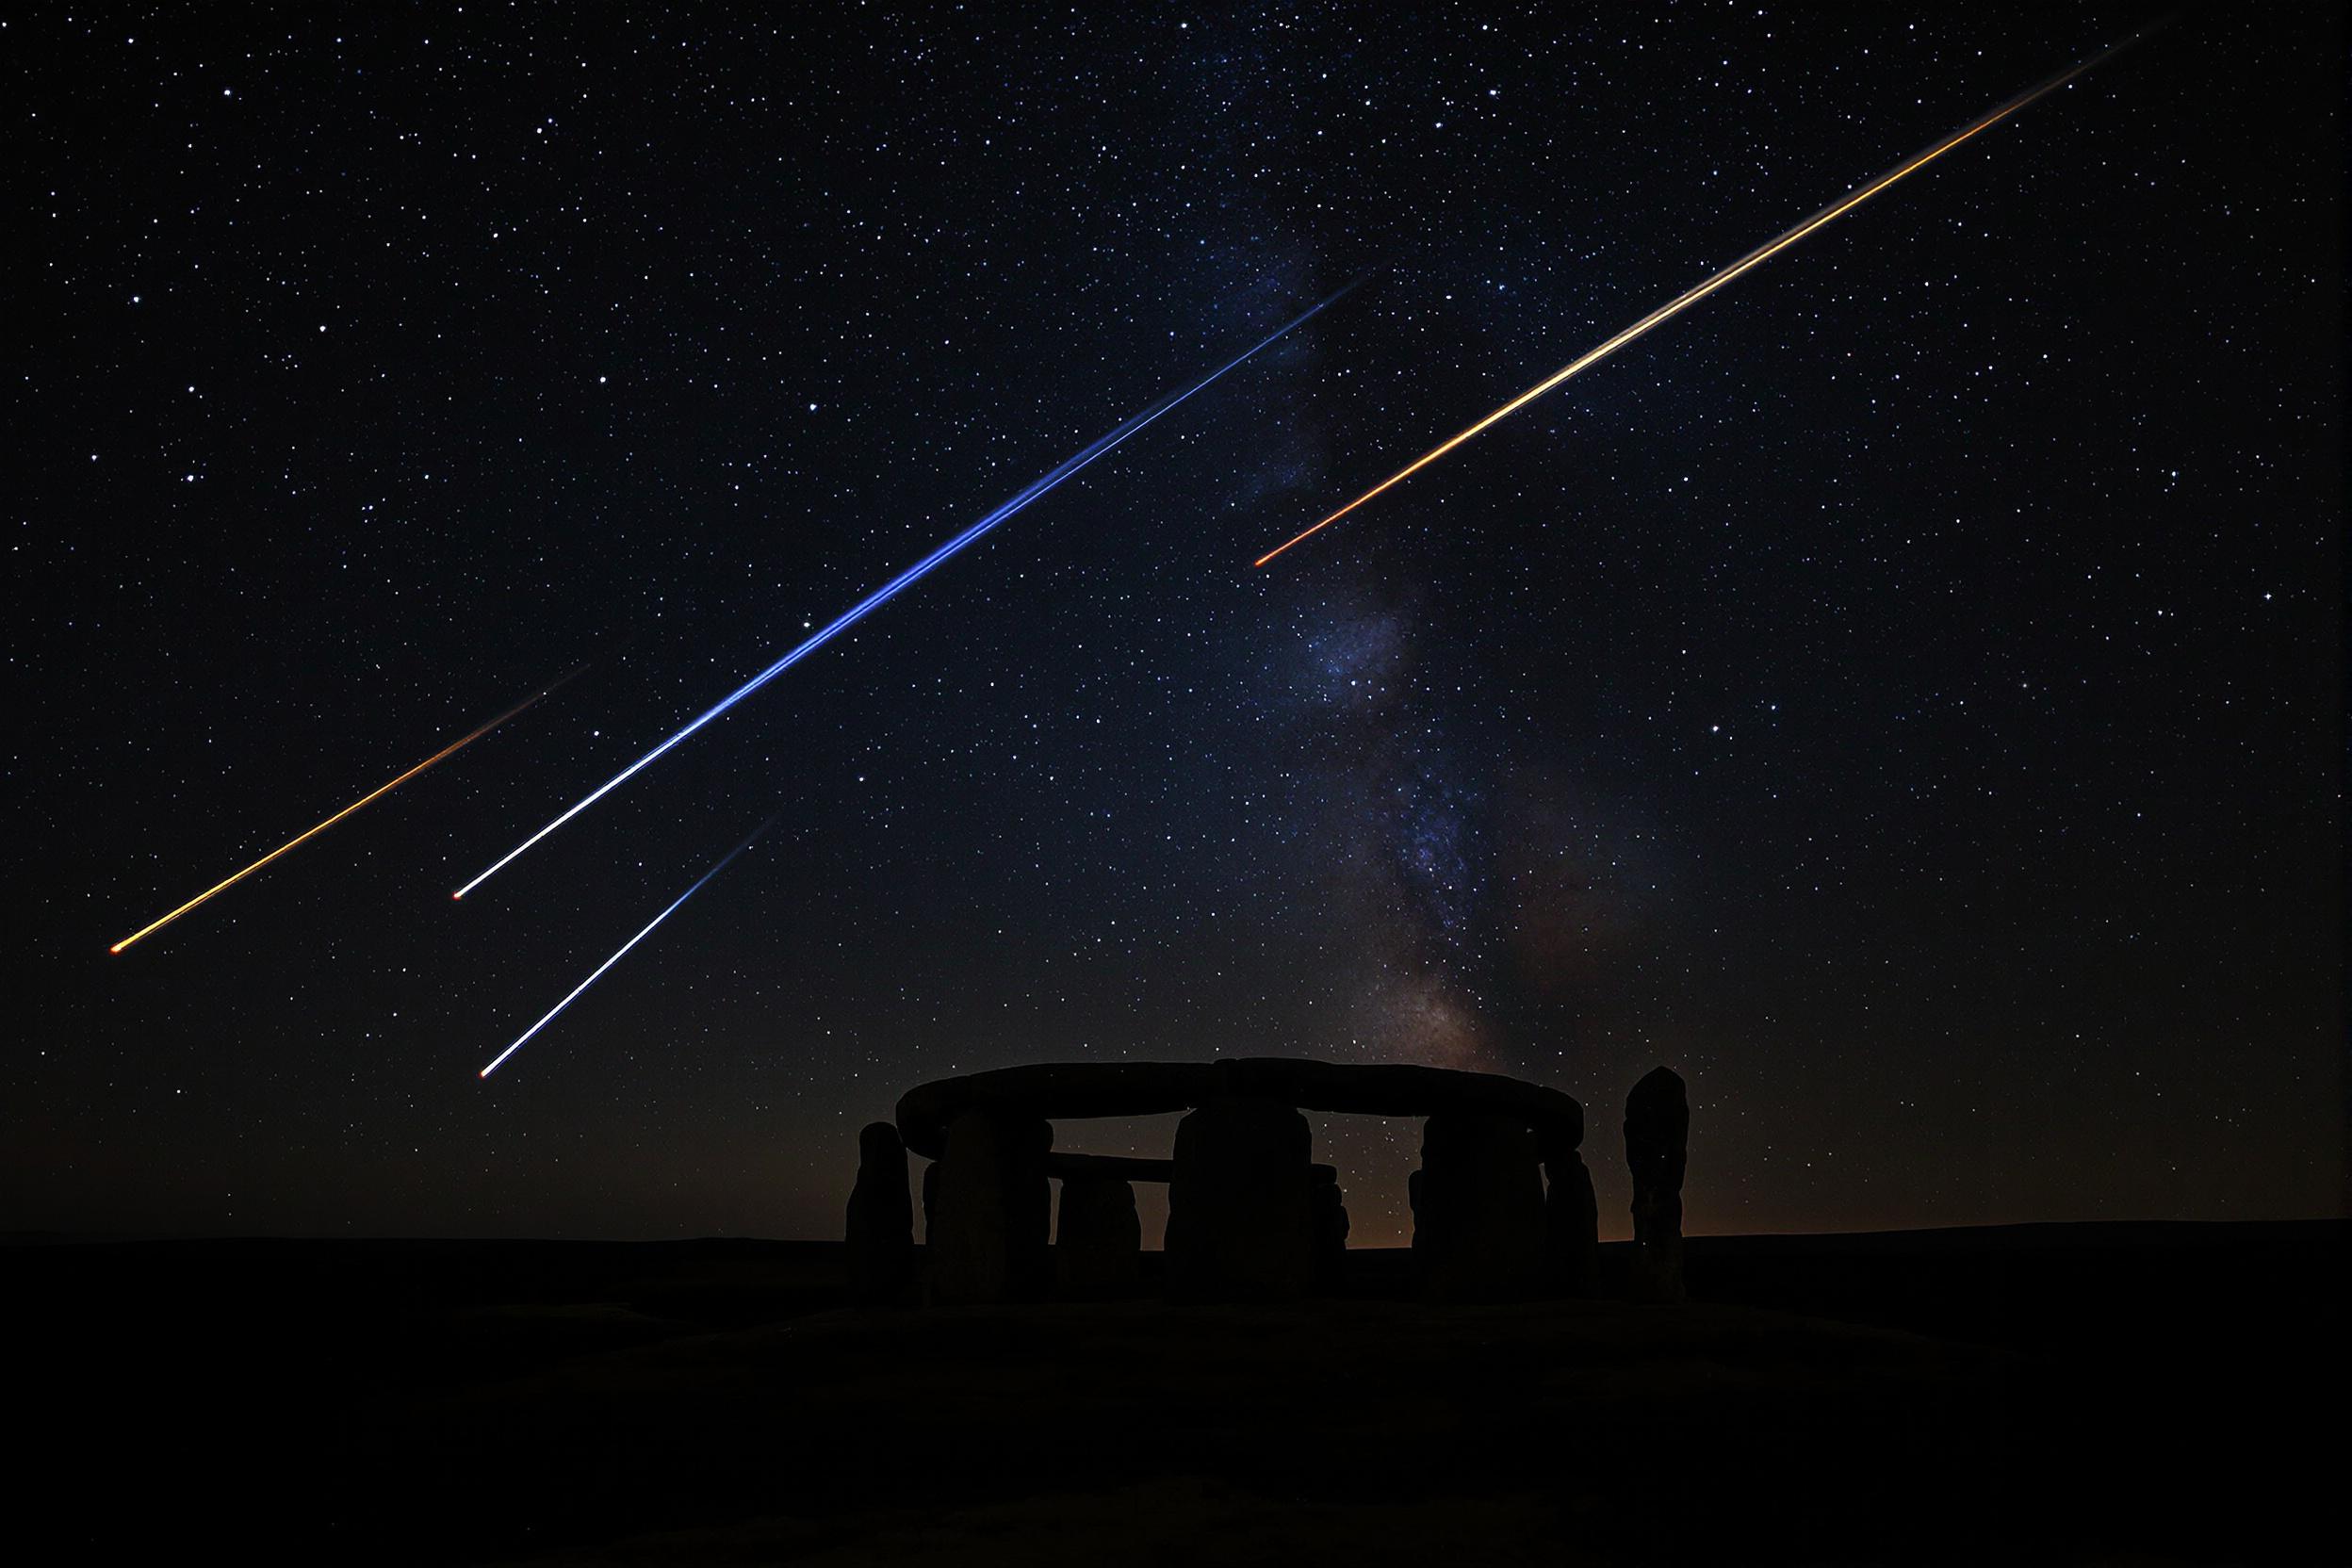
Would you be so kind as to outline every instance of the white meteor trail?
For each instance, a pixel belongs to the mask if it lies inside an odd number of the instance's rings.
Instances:
[[[479,1077],[485,1079],[565,1008],[689,899],[737,858],[776,819],[773,816],[748,835],[659,914],[609,957],[550,1010],[519,1036],[481,1071]]]
[[[552,820],[450,896],[461,899],[556,829],[713,720],[906,590],[1006,520],[1328,307],[1356,286],[1352,282],[1271,333],[1192,385],[1148,407],[1082,450],[868,595],[843,613]]]

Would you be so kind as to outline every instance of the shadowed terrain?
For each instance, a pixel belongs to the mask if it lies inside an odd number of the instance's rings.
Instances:
[[[17,1429],[40,1444],[19,1494],[18,1542],[104,1554],[228,1545],[252,1557],[378,1561],[871,1562],[1410,1562],[1693,1560],[2306,1560],[2329,1536],[2343,1452],[2321,1446],[2342,1376],[2343,1223],[2058,1226],[1859,1236],[1692,1238],[1690,1306],[1640,1308],[1608,1301],[1434,1307],[1409,1300],[1405,1253],[1351,1252],[1344,1298],[1271,1307],[1170,1307],[1154,1299],[870,1314],[842,1311],[841,1250],[820,1243],[24,1242],[0,1250],[20,1365]]]

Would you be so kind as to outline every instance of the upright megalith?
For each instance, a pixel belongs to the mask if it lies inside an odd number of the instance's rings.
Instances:
[[[1588,1298],[1597,1292],[1598,1239],[1597,1204],[1589,1170],[1574,1144],[1559,1137],[1545,1137],[1539,1142],[1546,1177],[1544,1262],[1545,1288],[1553,1295]]]
[[[975,1303],[1035,1298],[1046,1293],[1051,1282],[1050,1234],[1052,1196],[1046,1167],[1052,1141],[1052,1125],[1037,1116],[977,1106],[964,1110],[946,1126],[940,1158],[926,1174],[928,1287],[932,1299],[944,1303]]]
[[[1062,1181],[1056,1251],[1062,1283],[1073,1296],[1106,1297],[1126,1294],[1138,1284],[1141,1233],[1133,1184],[1119,1177],[1090,1172],[1065,1176]]]
[[[1439,1300],[1494,1300],[1533,1294],[1541,1285],[1545,1250],[1544,1199],[1535,1135],[1524,1119],[1482,1111],[1448,1110],[1430,1115],[1424,1123],[1421,1168],[1409,1188],[1414,1207],[1413,1259],[1422,1295]]]
[[[921,1084],[899,1098],[894,1121],[906,1150],[928,1160],[923,1195],[935,1300],[998,1300],[1041,1288],[1051,1180],[1065,1181],[1064,1274],[1083,1280],[1097,1260],[1120,1257],[1131,1193],[1084,1184],[1093,1177],[1169,1184],[1166,1282],[1174,1298],[1280,1300],[1337,1282],[1349,1227],[1336,1178],[1310,1166],[1307,1113],[1431,1118],[1426,1169],[1413,1174],[1413,1197],[1423,1233],[1416,1237],[1433,1294],[1467,1298],[1519,1295],[1541,1285],[1546,1260],[1546,1208],[1538,1153],[1553,1150],[1561,1256],[1574,1259],[1593,1227],[1571,1199],[1590,1184],[1574,1154],[1582,1137],[1583,1107],[1560,1091],[1492,1074],[1400,1063],[1344,1064],[1288,1057],[1241,1057],[1201,1062],[1038,1063]],[[1183,1115],[1173,1159],[1050,1152],[1052,1119]]]
[[[1309,1180],[1311,1135],[1305,1118],[1288,1104],[1257,1097],[1212,1097],[1180,1121],[1176,1134],[1165,1246],[1168,1293],[1174,1300],[1286,1300],[1306,1295],[1313,1280],[1313,1230]]]
[[[1681,1195],[1686,1167],[1689,1111],[1684,1080],[1662,1065],[1642,1078],[1628,1096],[1624,1125],[1627,1163],[1633,1184],[1632,1214],[1636,1244],[1631,1290],[1637,1299],[1674,1303],[1684,1299],[1681,1221],[1683,1210]]]
[[[909,1195],[907,1156],[894,1124],[875,1121],[861,1130],[859,1166],[847,1208],[845,1242],[853,1304],[862,1307],[912,1305],[915,1292],[912,1202]]]
[[[1312,1271],[1313,1288],[1321,1295],[1336,1294],[1342,1285],[1349,1221],[1334,1167],[1317,1164],[1310,1168],[1309,1204],[1313,1265]]]

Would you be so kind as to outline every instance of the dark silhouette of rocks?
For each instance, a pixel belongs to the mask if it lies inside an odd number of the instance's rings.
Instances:
[[[1314,1287],[1318,1294],[1335,1294],[1340,1288],[1349,1225],[1343,1194],[1337,1183],[1337,1170],[1331,1166],[1315,1165],[1310,1168],[1309,1204],[1313,1263],[1312,1273]]]
[[[1437,1300],[1500,1300],[1534,1294],[1542,1282],[1545,1248],[1544,1198],[1534,1133],[1523,1119],[1483,1111],[1446,1110],[1429,1115],[1424,1124],[1421,1168],[1413,1187],[1414,1227],[1413,1251],[1422,1295]]]
[[[1166,1241],[1168,1292],[1172,1298],[1191,1301],[1275,1300],[1302,1298],[1312,1285],[1314,1260],[1309,1192],[1310,1131],[1304,1117],[1289,1105],[1269,1099],[1215,1098],[1184,1117],[1177,1128]]]
[[[1598,1292],[1598,1211],[1590,1173],[1577,1150],[1550,1143],[1542,1149],[1547,1184],[1544,1210],[1545,1238],[1545,1283],[1551,1294],[1589,1298]]]
[[[896,1108],[905,1148],[932,1160],[923,1187],[931,1298],[945,1302],[1022,1299],[1044,1287],[1050,1180],[1064,1183],[1060,1269],[1073,1294],[1117,1295],[1136,1276],[1133,1182],[1166,1181],[1170,1186],[1165,1279],[1170,1296],[1196,1300],[1282,1300],[1334,1283],[1346,1253],[1348,1222],[1335,1170],[1309,1164],[1310,1134],[1300,1110],[1426,1118],[1423,1169],[1412,1177],[1415,1255],[1426,1292],[1448,1299],[1497,1299],[1543,1291],[1590,1291],[1598,1238],[1590,1179],[1579,1156],[1583,1109],[1560,1091],[1494,1075],[1411,1065],[1346,1065],[1294,1058],[1223,1058],[1212,1062],[1041,1064],[937,1081],[907,1091]],[[1145,1116],[1184,1111],[1172,1161],[1051,1152],[1051,1119]]]
[[[1689,1112],[1684,1081],[1671,1070],[1661,1065],[1640,1081],[1628,1096],[1624,1125],[1627,1165],[1633,1181],[1632,1213],[1636,1246],[1632,1284],[1636,1298],[1658,1302],[1679,1302],[1685,1298],[1682,1253],[1682,1188],[1686,1168]]]
[[[916,1283],[912,1204],[909,1195],[907,1157],[896,1128],[889,1122],[874,1122],[861,1130],[859,1168],[847,1207],[845,1242],[852,1299],[859,1307],[912,1305]]]
[[[1104,1297],[1127,1294],[1137,1286],[1140,1271],[1141,1229],[1132,1183],[1118,1176],[1091,1170],[1062,1175],[1056,1254],[1063,1287],[1070,1294],[1085,1297]]]
[[[1044,1294],[1051,1279],[1050,1228],[1052,1194],[1046,1170],[1053,1129],[1041,1117],[975,1105],[959,1113],[945,1128],[929,1210],[927,1239],[929,1293],[934,1300],[949,1304],[1030,1299]]]

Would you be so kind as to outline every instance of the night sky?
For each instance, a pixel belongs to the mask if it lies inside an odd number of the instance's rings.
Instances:
[[[14,178],[7,559],[8,1038],[0,1087],[0,1229],[131,1233],[838,1236],[859,1128],[924,1079],[1031,1061],[1282,1054],[1481,1068],[1545,1082],[1583,1100],[1606,1234],[1625,1234],[1622,1098],[1658,1061],[1690,1081],[1695,1233],[2336,1213],[2346,1152],[2340,985],[2342,24],[2332,8],[2207,8],[1989,132],[1264,569],[1250,560],[1686,286],[1990,106],[2130,32],[2148,10],[1669,5],[1605,8],[780,8],[752,20],[669,8],[39,8],[0,29]],[[870,589],[1092,440],[1368,269],[1364,285],[636,777],[459,905],[449,891]],[[547,701],[119,958],[113,942],[583,662]],[[1363,1242],[1399,1241],[1416,1123],[1318,1119]],[[477,1070],[771,811],[778,825],[488,1082]],[[1059,1129],[1062,1148],[1165,1153],[1166,1119]]]

